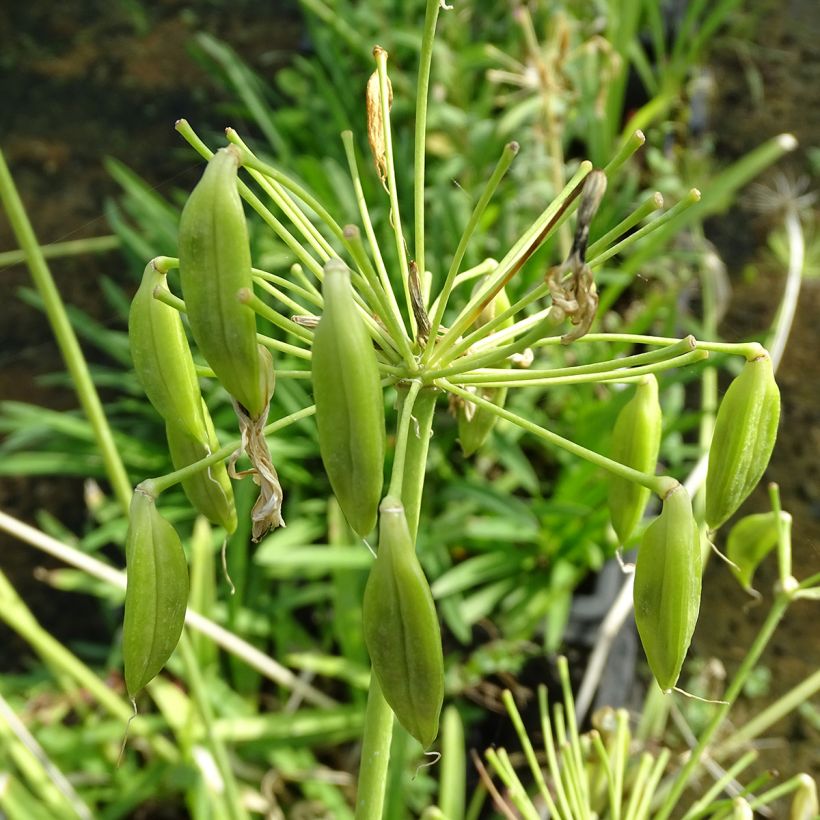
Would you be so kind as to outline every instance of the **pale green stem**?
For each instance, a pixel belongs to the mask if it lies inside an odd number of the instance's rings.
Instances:
[[[275,195],[274,201],[286,203],[287,211],[284,206],[282,210],[289,214],[294,213],[298,220],[304,224],[305,229],[314,234],[316,240],[328,256],[335,255],[334,251],[327,241],[316,229],[298,205],[287,192],[293,193],[309,207],[318,216],[321,221],[338,239],[342,239],[342,229],[332,216],[316,197],[300,184],[277,169],[259,160],[248,147],[233,128],[226,128],[226,134],[230,142],[243,149],[242,165],[257,172],[272,186],[269,190]]]
[[[373,228],[360,180],[353,142],[352,132],[346,131],[341,134],[343,141],[354,189],[354,193],[359,209],[360,215],[382,285],[383,290],[390,304],[390,310],[394,318],[394,323],[401,331],[397,337],[406,353],[404,357],[409,366],[414,362],[401,312],[393,290],[380,248]]]
[[[789,262],[785,290],[778,309],[777,316],[771,334],[770,352],[773,368],[776,372],[782,358],[797,308],[805,257],[805,244],[800,217],[794,205],[790,205],[784,218],[789,248]]]
[[[236,440],[213,452],[208,456],[183,468],[156,478],[148,479],[141,484],[149,494],[155,497],[172,486],[188,478],[229,457],[241,447],[241,440]],[[297,411],[266,426],[263,431],[265,435],[270,435],[290,425],[315,414],[315,404]]]
[[[755,798],[749,800],[749,807],[754,810],[781,798],[797,790],[803,784],[805,776],[798,774],[784,782]]]
[[[621,146],[611,160],[603,169],[608,180],[611,180],[616,173],[631,156],[644,145],[646,138],[641,130],[634,130],[629,135],[622,143]]]
[[[785,590],[793,582],[792,573],[791,520],[783,520],[779,486],[775,483],[771,483],[768,488],[770,501],[775,518],[778,523],[778,532],[777,551],[779,584]]]
[[[777,596],[765,621],[724,695],[725,703],[718,705],[712,719],[701,733],[697,744],[690,754],[685,764],[675,778],[658,813],[653,820],[667,820],[678,803],[681,796],[705,755],[709,744],[725,719],[758,661],[768,642],[791,603],[791,595],[782,591]]]
[[[224,790],[224,796],[229,816],[235,820],[242,820],[249,816],[243,807],[238,785],[224,744],[214,731],[214,716],[205,682],[202,677],[198,662],[189,636],[183,631],[178,647],[186,670],[187,681],[190,687],[192,697],[200,716],[208,743],[221,777]]]
[[[514,337],[523,330],[528,328],[536,321],[536,317],[531,315],[500,331],[498,335],[494,334],[495,329],[500,327],[509,319],[524,310],[527,306],[548,294],[549,288],[547,284],[543,282],[537,285],[512,305],[469,333],[453,347],[447,358],[452,359],[460,356],[474,346],[476,350],[490,343],[490,338],[509,337]],[[544,319],[549,313],[548,308],[543,311],[539,311],[537,315]]]
[[[737,729],[718,747],[716,754],[723,755],[732,753],[764,732],[773,724],[791,712],[804,702],[809,702],[820,689],[820,670],[818,670],[781,697],[774,703]]]
[[[297,316],[316,316],[313,312],[289,297],[281,290],[264,278],[254,275],[254,284],[270,295],[279,302],[287,307]]]
[[[254,278],[271,283],[285,289],[289,290],[314,306],[321,309],[323,302],[320,292],[311,285],[311,289],[309,290],[298,285],[286,278],[256,268],[252,268],[252,273]],[[299,310],[304,310],[300,305]]]
[[[469,218],[461,237],[440,293],[436,301],[431,319],[430,339],[436,339],[450,295],[456,283],[459,269],[473,234],[500,182],[508,170],[519,149],[518,143],[513,142],[506,145],[501,156]],[[435,346],[429,343],[423,354],[422,363],[428,362]]]
[[[647,488],[662,498],[678,483],[674,479],[640,472],[562,437],[522,417],[496,405],[477,394],[471,393],[442,379],[437,381],[437,385],[514,424],[539,438],[544,440],[618,476]]]
[[[2,152],[0,150],[0,198],[5,206],[12,229],[21,248],[25,253],[28,266],[33,280],[42,300],[45,311],[72,380],[79,400],[92,428],[114,493],[123,511],[128,512],[131,496],[131,483],[115,443],[113,435],[75,333],[19,196]]]
[[[663,197],[659,192],[655,192],[642,203],[623,220],[587,248],[587,258],[593,258],[605,248],[609,247],[614,240],[628,232],[636,225],[652,213],[663,207]]]
[[[238,179],[237,184],[240,194],[291,251],[297,259],[309,269],[317,279],[322,280],[322,264],[306,251],[302,245],[270,211],[244,182]],[[186,141],[205,159],[210,159],[214,153],[198,136],[186,120],[182,119],[177,121],[175,128]]]
[[[48,666],[72,679],[83,690],[89,693],[109,714],[122,723],[124,733],[127,723],[131,732],[146,740],[159,757],[169,762],[176,762],[179,758],[178,752],[170,742],[155,729],[145,718],[137,717],[132,720],[133,714],[131,706],[104,683],[99,676],[41,627],[23,601],[19,597],[5,575],[0,570],[0,617],[29,644]]]
[[[355,819],[360,820],[380,820],[382,816],[386,790],[388,768],[394,716],[382,693],[376,675],[371,675],[365,718],[357,793]]]
[[[337,705],[334,700],[304,681],[289,670],[233,633],[189,608],[185,616],[186,624],[244,662],[274,683],[298,693],[304,700],[322,707],[332,707]],[[124,592],[126,587],[126,578],[124,573],[75,548],[65,544],[30,526],[0,511],[0,530],[73,567]],[[89,671],[92,679],[97,680],[109,697],[114,695]],[[83,678],[81,685],[90,686]],[[132,711],[126,706],[127,717]]]
[[[440,6],[439,0],[427,0],[418,74],[416,103],[414,149],[414,210],[415,260],[418,266],[420,276],[426,279],[425,254],[425,161],[427,114],[430,75],[435,32]],[[424,295],[425,303],[430,292],[427,287]]]
[[[730,784],[758,758],[758,751],[750,750],[730,767],[724,773],[689,809],[681,820],[694,820],[702,813],[708,813],[708,808],[718,797],[723,791]]]
[[[392,347],[399,351],[404,361],[411,369],[415,369],[415,360],[402,323],[391,308],[390,299],[384,291],[379,275],[368,256],[358,228],[354,225],[349,225],[344,227],[344,239],[347,249],[358,266],[370,290],[371,302],[376,308],[379,315],[389,332],[387,337]]]
[[[591,269],[599,267],[610,258],[621,252],[626,248],[675,219],[682,213],[700,201],[701,195],[697,189],[691,189],[687,195],[678,203],[656,219],[645,225],[619,242],[611,246],[596,256],[590,255],[588,263]]]
[[[423,487],[430,429],[437,391],[422,387],[419,382],[415,381],[400,391],[400,419],[397,434],[397,441],[389,492],[395,492],[399,488],[411,536],[415,541]],[[383,697],[375,675],[371,675],[366,714],[356,807],[356,820],[378,820],[382,817],[387,780],[393,721],[393,714]]]
[[[491,374],[487,377],[480,373],[472,377],[467,374],[458,378],[458,383],[463,385],[478,384],[489,387],[552,386],[562,384],[577,384],[601,382],[617,382],[629,380],[652,373],[659,373],[669,369],[684,367],[708,358],[707,351],[695,350],[656,364],[630,368],[625,370],[615,369],[612,373],[605,370],[594,373],[553,377],[537,377],[526,379],[507,378],[503,369],[497,374]]]
[[[0,742],[6,754],[13,759],[18,769],[24,776],[42,801],[48,805],[48,809],[63,817],[67,816],[78,817],[82,820],[93,820],[93,815],[89,807],[79,796],[68,779],[49,757],[25,724],[17,715],[9,703],[0,694]]]
[[[407,251],[402,229],[395,170],[390,115],[390,101],[388,87],[387,62],[387,51],[377,47],[374,51],[379,81],[382,123],[384,131],[385,159],[387,174],[387,186],[390,203],[391,225],[393,230],[402,283],[411,328],[415,334],[416,321],[413,313],[409,285],[409,273],[407,257]]]
[[[283,316],[262,300],[252,292],[246,292],[239,300],[248,305],[254,312],[273,324],[275,326],[306,342],[311,343],[313,339],[313,332],[307,328]]]
[[[550,816],[559,820],[561,816],[554,802],[544,779],[541,767],[538,761],[533,747],[519,712],[515,705],[512,695],[509,690],[503,690],[502,695],[502,701],[512,722],[532,774],[535,780],[536,786],[541,797],[550,812]]]
[[[396,447],[388,494],[401,499],[403,486],[405,462],[410,434],[410,427],[415,401],[422,387],[422,382],[415,380],[410,385],[405,399],[402,405],[396,437]]]
[[[460,375],[459,384],[463,384],[462,378],[476,384],[504,377],[509,381],[526,381],[533,379],[602,373],[618,370],[626,371],[631,367],[663,362],[693,351],[695,347],[694,337],[688,336],[672,345],[644,353],[589,364],[553,369],[514,371],[498,368],[494,370],[484,369],[475,373],[471,372],[494,360],[498,360],[500,351],[483,351],[480,356],[469,356],[457,361],[451,367],[426,374],[429,378],[448,377],[456,374]],[[463,371],[459,366],[462,362],[465,366]]]
[[[480,314],[483,309],[496,296],[532,254],[549,236],[562,219],[567,217],[581,192],[585,178],[592,169],[591,163],[585,161],[580,164],[579,169],[557,197],[553,200],[525,233],[518,240],[499,263],[498,267],[485,284],[468,302],[450,328],[437,342],[435,354],[430,361],[440,361],[448,349],[457,343],[459,338]]]
[[[569,804],[569,799],[565,790],[561,770],[559,766],[555,746],[555,739],[549,713],[548,694],[545,686],[538,686],[539,709],[544,747],[557,800],[565,818],[573,818],[573,813]]]
[[[594,342],[638,344],[643,344],[661,346],[679,344],[681,339],[673,337],[662,337],[638,334],[618,333],[590,333],[578,339],[573,343]],[[695,348],[709,352],[724,353],[732,355],[741,355],[749,359],[759,356],[762,350],[761,346],[756,342],[737,343],[707,342],[695,339],[693,343]],[[561,345],[561,336],[556,336],[540,340],[535,346]]]
[[[45,259],[59,258],[96,253],[100,253],[118,249],[122,246],[118,236],[101,236],[53,243],[40,246],[41,253]],[[13,250],[0,253],[0,269],[26,262],[27,254],[25,250]]]
[[[565,166],[561,132],[553,108],[557,94],[557,88],[553,78],[554,67],[551,61],[547,61],[544,57],[534,29],[532,18],[526,5],[520,5],[517,10],[516,18],[522,28],[526,44],[536,69],[544,121],[552,187],[556,193],[563,188]],[[570,252],[572,236],[567,225],[561,225],[558,232],[558,246],[561,257],[565,258]]]
[[[287,353],[296,357],[308,360],[312,359],[310,350],[271,338],[260,333],[257,333],[257,341],[268,348]],[[154,292],[154,298],[176,309],[182,313],[186,313],[186,307],[184,301],[166,289],[159,289]]]

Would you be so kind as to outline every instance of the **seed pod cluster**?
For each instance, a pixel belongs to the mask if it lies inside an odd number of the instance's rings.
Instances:
[[[654,474],[656,466],[661,437],[662,417],[658,396],[658,384],[654,375],[649,374],[638,385],[634,396],[621,410],[616,420],[613,433],[611,456],[614,460],[639,471]],[[609,479],[608,503],[612,525],[622,546],[627,542],[643,516],[650,493],[648,489],[621,477],[617,476]]]
[[[634,604],[636,625],[652,672],[662,690],[671,690],[676,684],[697,622],[701,591],[702,560],[699,535],[688,493],[679,483],[664,497],[662,512],[647,528],[641,540],[636,561],[634,588]]]
[[[476,452],[487,440],[498,418],[494,413],[470,403],[465,400],[458,403],[456,412],[460,445],[465,456],[469,456]],[[498,316],[510,307],[510,302],[505,290],[503,288],[484,309],[475,323],[475,327],[480,327]],[[480,396],[499,407],[504,407],[507,394],[507,387],[484,387],[478,386],[477,390]],[[509,327],[514,319],[510,317],[500,325],[499,329]],[[474,293],[482,286],[483,280],[474,288]],[[509,368],[509,360],[503,365]]]
[[[236,147],[230,146],[216,152],[210,160],[202,177],[188,199],[182,213],[179,228],[179,261],[183,295],[194,340],[223,386],[245,409],[252,418],[260,417],[267,408],[272,388],[272,375],[262,372],[269,365],[261,359],[256,339],[256,320],[253,311],[240,301],[240,292],[252,291],[251,260],[246,220],[236,184],[240,155]]]
[[[439,624],[429,585],[417,558],[401,500],[387,495],[380,505],[378,554],[369,575],[363,602],[363,621],[365,640],[371,659],[372,667],[387,702],[404,728],[427,749],[437,736],[444,689],[443,656]]]
[[[201,395],[193,360],[179,312],[155,297],[157,289],[167,289],[164,275],[150,262],[144,272],[142,282],[132,302],[129,317],[129,342],[136,373],[151,403],[164,419],[171,458],[176,469],[186,467],[207,456],[219,447],[212,421]],[[221,525],[230,533],[236,529],[236,512],[232,489],[224,464],[218,464],[183,481],[183,489],[195,508],[212,522]]]
[[[123,633],[123,656],[126,688],[132,698],[159,673],[178,643],[183,626],[189,588],[187,564],[180,539],[173,527],[157,511],[154,498],[138,487],[132,497],[129,526],[126,542],[127,580]]]
[[[385,453],[385,426],[383,397],[375,351],[369,335],[355,303],[348,270],[340,260],[332,259],[326,264],[323,286],[324,307],[321,319],[314,333],[311,367],[320,452],[332,489],[352,529],[363,537],[374,528],[383,485],[383,468]]]
[[[742,370],[729,387],[719,407],[710,451],[706,484],[706,522],[711,529],[717,529],[736,511],[761,479],[769,461],[775,442],[780,411],[780,394],[774,378],[771,359],[764,349],[759,355],[745,363]]]

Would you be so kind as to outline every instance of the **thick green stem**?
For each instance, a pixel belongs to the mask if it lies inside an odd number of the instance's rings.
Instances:
[[[6,209],[11,225],[21,249],[25,252],[26,260],[34,283],[43,301],[44,308],[81,404],[94,433],[114,493],[123,511],[128,512],[131,496],[131,484],[114,440],[113,435],[75,333],[20,198],[3,155],[0,150],[0,197]]]
[[[422,279],[426,278],[425,257],[425,204],[424,200],[425,190],[425,161],[427,113],[429,86],[435,30],[440,6],[439,0],[427,0],[424,29],[422,39],[417,88],[414,148],[414,211],[415,257]]]
[[[411,536],[416,537],[433,413],[439,390],[414,383],[399,385],[399,424],[396,452],[390,486],[390,493],[399,489]],[[386,790],[393,722],[393,713],[384,698],[375,675],[371,675],[365,722],[355,820],[381,820]]]

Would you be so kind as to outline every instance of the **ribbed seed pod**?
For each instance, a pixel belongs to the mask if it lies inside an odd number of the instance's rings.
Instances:
[[[700,603],[702,563],[699,535],[686,489],[679,484],[665,496],[661,515],[647,527],[640,544],[636,561],[634,588],[634,604],[636,625],[651,670],[662,690],[669,691],[675,686],[696,625]]]
[[[662,415],[658,397],[658,383],[654,375],[649,374],[638,383],[635,395],[619,412],[614,428],[611,451],[611,458],[641,472],[654,474],[661,440]],[[608,503],[612,524],[621,545],[625,545],[643,516],[650,493],[648,489],[621,477],[609,476],[609,486]]]
[[[735,565],[731,567],[732,572],[744,588],[751,589],[754,573],[761,562],[776,546],[778,542],[779,528],[776,514],[771,511],[766,513],[754,514],[741,518],[730,530],[726,544],[726,557]],[[781,521],[786,527],[791,524],[791,515],[781,511]]]
[[[775,443],[780,410],[780,394],[774,378],[771,360],[767,352],[763,352],[755,358],[748,360],[725,394],[718,410],[712,443],[710,448],[706,486],[706,524],[713,530],[721,526],[740,506],[760,480],[767,466]]]
[[[498,418],[494,413],[465,401],[458,404],[457,417],[459,440],[464,455],[469,456],[476,452],[488,438]],[[475,323],[476,328],[483,326],[510,307],[510,302],[505,290],[503,288],[482,312]],[[480,396],[499,407],[504,407],[508,388],[500,387],[479,387],[477,389]],[[499,326],[499,330],[510,326],[514,319],[510,317]],[[480,288],[484,280],[480,280],[473,292]],[[508,361],[502,366],[509,367]]]
[[[235,531],[237,524],[237,516],[232,487],[224,462],[220,462],[181,481],[186,495],[194,507],[210,521],[223,527],[230,534]],[[210,414],[203,402],[202,411],[205,422],[207,438],[203,440],[191,436],[185,431],[169,423],[166,424],[166,434],[174,469],[182,469],[206,457],[219,448],[219,444]]]
[[[404,728],[427,749],[437,736],[444,689],[443,656],[439,624],[429,585],[417,558],[401,501],[388,495],[380,504],[379,549],[366,586],[363,604],[363,621],[365,640],[371,659],[372,667],[387,702]]]
[[[168,305],[154,298],[154,292],[159,289],[167,291],[166,278],[151,262],[145,268],[140,286],[133,298],[129,314],[129,343],[136,374],[149,400],[165,421],[195,437],[203,437],[206,433],[204,421],[201,416],[201,395],[194,364],[179,312]]]
[[[363,537],[374,528],[383,484],[383,468],[385,453],[385,429],[383,397],[374,347],[356,307],[347,267],[337,258],[326,263],[323,287],[324,311],[314,334],[312,353],[312,378],[321,456],[333,491],[346,518],[353,530]]]
[[[132,698],[159,673],[178,643],[183,626],[189,587],[187,564],[180,539],[173,527],[157,511],[154,498],[137,487],[132,496],[129,527],[126,540],[127,583],[123,632],[123,654],[126,688]]]
[[[188,199],[181,216],[179,230],[179,258],[182,289],[194,340],[223,386],[246,410],[253,419],[265,412],[270,396],[263,388],[266,380],[260,378],[260,364],[256,338],[255,313],[239,299],[240,290],[252,290],[251,259],[246,221],[237,188],[237,176],[240,154],[236,148],[230,146],[216,152],[210,160],[202,177]]]

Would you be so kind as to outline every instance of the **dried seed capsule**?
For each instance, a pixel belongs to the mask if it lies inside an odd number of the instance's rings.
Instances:
[[[323,286],[324,310],[314,334],[312,353],[312,377],[321,456],[333,491],[351,527],[362,537],[374,528],[383,484],[383,467],[385,452],[385,429],[383,397],[375,351],[355,303],[348,270],[339,259],[331,259],[326,266]]]
[[[647,527],[640,544],[636,561],[634,588],[635,620],[650,668],[662,690],[669,691],[675,686],[695,628],[700,604],[702,561],[698,529],[692,511],[690,498],[685,488],[679,484],[664,497],[661,515]]]
[[[747,361],[742,370],[729,387],[719,407],[710,451],[706,484],[706,522],[711,529],[717,529],[737,510],[761,478],[768,464],[775,442],[780,410],[780,394],[774,378],[771,359],[765,350],[755,358]]]
[[[204,421],[201,416],[201,394],[192,357],[179,312],[168,305],[154,298],[155,291],[159,289],[167,291],[166,278],[151,262],[146,266],[141,283],[133,299],[129,314],[129,344],[137,376],[149,400],[165,421],[195,437],[203,437],[206,433]]]
[[[777,518],[774,512],[748,515],[739,520],[732,528],[727,539],[726,556],[737,568],[732,567],[732,572],[745,589],[750,590],[755,571],[761,562],[777,545],[779,532]],[[788,526],[792,517],[786,512],[781,512],[781,521]]]
[[[184,622],[189,586],[187,565],[181,542],[175,530],[157,511],[154,498],[137,487],[132,497],[129,527],[126,540],[127,581],[123,633],[123,653],[126,688],[132,698],[159,673],[178,643]]]
[[[654,375],[648,374],[638,385],[634,397],[623,407],[618,415],[613,432],[611,456],[616,461],[645,473],[655,473],[661,437],[662,417],[658,396],[658,384]],[[648,489],[620,477],[610,477],[608,503],[612,524],[621,545],[626,543],[643,516],[650,493]]]
[[[240,290],[252,290],[251,259],[246,221],[237,188],[237,173],[240,156],[236,148],[230,146],[216,152],[210,160],[202,177],[188,199],[181,216],[179,230],[179,256],[182,290],[194,339],[219,380],[230,394],[256,419],[264,412],[270,398],[263,388],[267,380],[260,378],[255,313],[239,299]]]
[[[494,413],[465,401],[459,402],[456,412],[460,445],[464,455],[469,456],[476,452],[488,438],[498,418]],[[484,309],[475,323],[475,327],[481,327],[509,308],[510,302],[505,290],[503,288]],[[480,396],[499,407],[504,407],[508,388],[478,386],[477,390]],[[500,325],[499,329],[509,327],[514,319],[510,317]],[[483,284],[482,279],[473,290],[474,295]],[[509,367],[509,360],[503,366]]]
[[[404,728],[426,748],[432,744],[437,734],[444,689],[443,656],[439,624],[429,585],[417,558],[401,500],[387,495],[380,505],[379,536],[379,549],[366,586],[363,604],[363,622],[365,638],[373,668],[385,699]]]
[[[188,499],[196,509],[213,523],[220,525],[230,534],[235,531],[237,524],[237,515],[231,483],[224,463],[220,462],[182,481],[182,485]],[[175,469],[182,469],[206,457],[219,448],[219,443],[210,415],[203,401],[202,411],[205,422],[207,438],[203,440],[190,436],[187,432],[170,423],[166,423],[166,434],[171,456]]]

